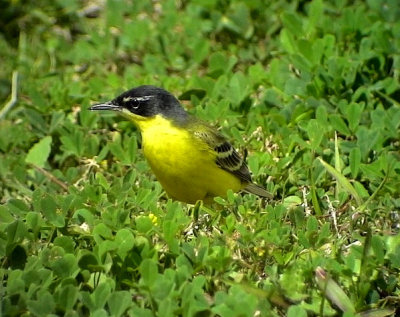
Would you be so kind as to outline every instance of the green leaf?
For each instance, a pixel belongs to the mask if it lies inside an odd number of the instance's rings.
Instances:
[[[58,236],[54,241],[54,245],[62,247],[67,253],[73,253],[74,251],[74,246],[75,244],[71,237],[67,236]]]
[[[302,199],[300,197],[296,196],[289,196],[284,198],[283,205],[287,208],[294,208],[302,204]]]
[[[362,113],[364,109],[364,103],[353,103],[346,106],[346,116],[349,123],[349,127],[351,131],[356,132],[357,128],[359,125]]]
[[[115,238],[115,242],[118,244],[118,248],[117,252],[123,261],[124,260],[128,252],[133,248],[135,239],[130,229],[120,229],[117,233]]]
[[[308,316],[306,310],[299,306],[290,306],[287,312],[287,317],[304,317]]]
[[[309,18],[309,22],[307,26],[307,31],[308,33],[315,32],[315,29],[323,14],[324,7],[323,2],[322,0],[315,0],[309,3],[309,10],[308,14]]]
[[[303,32],[302,28],[303,30],[303,23],[301,19],[298,15],[291,12],[286,12],[282,14],[282,20],[284,27],[288,29],[289,30],[291,34],[296,35]]]
[[[53,312],[55,308],[55,304],[53,296],[51,295],[49,291],[45,290],[41,290],[36,296],[38,300],[28,300],[27,305],[29,311],[38,316],[45,316],[52,313]]]
[[[377,308],[379,309],[374,309],[366,310],[356,315],[358,317],[386,317],[393,316],[395,313],[395,309],[393,308]],[[352,316],[354,315],[349,315]]]
[[[94,223],[94,217],[93,213],[89,210],[84,208],[76,210],[76,211],[73,216],[73,218],[77,220],[79,224],[85,223],[90,227],[92,227]]]
[[[369,198],[371,197],[366,189],[360,182],[354,181],[354,187],[359,195],[361,197],[365,199]],[[367,201],[366,202],[367,204]]]
[[[104,176],[103,174],[98,172],[95,177],[98,182],[105,190],[109,190],[110,186],[110,185],[107,180]]]
[[[176,302],[175,302],[170,298],[168,297],[161,300],[160,301],[159,308],[165,315],[166,316],[174,316],[174,311],[178,309]]]
[[[232,104],[236,105],[240,104],[247,95],[248,93],[247,89],[248,84],[247,80],[243,74],[244,73],[238,72],[232,76],[232,77],[229,83],[229,90],[227,96]]]
[[[8,224],[14,221],[14,217],[12,215],[3,204],[1,207],[0,205],[0,223],[4,224]]]
[[[39,167],[43,168],[49,156],[51,149],[52,137],[50,136],[46,136],[33,146],[29,151],[25,159],[25,162],[31,164],[35,165]]]
[[[227,294],[220,291],[216,293],[215,298],[215,305],[212,309],[212,312],[221,316],[254,316],[257,304],[256,296],[252,294],[248,293],[244,290],[238,285],[234,285],[229,289],[229,293]]]
[[[9,274],[7,283],[5,289],[7,293],[7,294],[11,295],[24,293],[25,287],[25,283],[23,279],[22,278],[23,271],[21,270],[11,270]]]
[[[131,165],[135,160],[137,152],[137,142],[135,134],[131,136],[125,135],[117,134],[114,139],[113,142],[108,145],[111,151],[116,158],[126,165]],[[103,185],[107,187],[106,183]]]
[[[322,268],[318,267],[315,272],[315,278],[318,286],[325,296],[337,306],[339,307],[342,312],[356,312],[352,302],[339,285],[325,272]]]
[[[352,134],[351,133],[346,124],[342,118],[342,117],[336,114],[333,114],[329,116],[329,120],[334,130],[335,130],[339,132],[344,135],[348,136]]]
[[[232,31],[237,32],[241,36],[248,39],[252,36],[253,32],[253,26],[251,22],[251,18],[248,6],[242,2],[233,2],[230,8],[233,12],[229,14],[227,18],[222,19],[223,25]]]
[[[18,199],[10,199],[7,203],[7,207],[8,207],[10,212],[15,215],[22,217],[26,217],[25,216],[28,212],[30,209],[22,200]]]
[[[36,212],[28,212],[26,216],[26,223],[27,227],[31,230],[36,234],[40,231],[41,228],[43,223],[43,219],[42,219],[40,214]]]
[[[144,259],[141,263],[139,269],[139,271],[141,275],[141,280],[146,286],[151,287],[155,282],[157,278],[158,273],[158,269],[157,265],[154,260],[150,259]]]
[[[101,282],[95,289],[92,294],[94,304],[97,309],[104,308],[109,297],[111,293],[111,288],[109,283],[105,282]]]
[[[334,160],[335,166],[334,166],[336,170],[340,173],[342,171],[342,167],[340,156],[339,148],[339,144],[337,136],[337,134],[335,131],[335,145]]]
[[[93,312],[92,316],[95,317],[109,317],[109,316],[108,312],[104,309],[98,309],[94,311]]]
[[[103,239],[106,239],[111,240],[113,237],[112,231],[108,226],[103,223],[100,223],[96,225],[93,230],[93,235],[96,242],[99,243],[103,241]]]
[[[57,258],[52,262],[51,266],[55,274],[62,278],[73,277],[76,270],[78,269],[76,256],[72,254],[66,254],[61,258]]]
[[[356,201],[358,206],[361,206],[363,202],[361,198],[358,194],[357,192],[345,176],[344,176],[338,171],[320,158],[319,159],[319,160],[326,170],[333,176],[346,192],[353,196]]]
[[[27,229],[25,223],[20,220],[17,220],[10,224],[6,227],[7,239],[9,244],[14,243],[18,243],[20,242],[26,237],[27,233]]]
[[[87,270],[91,272],[95,272],[99,271],[99,264],[97,259],[95,255],[90,252],[85,252],[79,259],[78,264],[80,268]]]
[[[73,155],[79,157],[83,155],[85,141],[87,142],[88,140],[87,138],[85,139],[85,135],[82,131],[78,129],[73,129],[69,134],[65,133],[60,139],[62,143],[62,148],[64,152],[68,155]]]
[[[316,110],[315,117],[316,115],[316,120],[317,120],[320,126],[326,127],[330,126],[328,124],[328,115],[326,107],[320,105]]]
[[[322,140],[324,135],[323,130],[324,130],[317,120],[313,119],[310,119],[307,125],[307,132],[310,143],[311,149],[315,151],[319,146]]]
[[[110,295],[108,300],[107,303],[110,309],[110,312],[112,316],[122,316],[125,312],[132,304],[132,298],[131,294],[127,291],[115,291]]]
[[[45,195],[42,199],[40,203],[41,203],[42,212],[46,219],[53,225],[57,227],[64,227],[65,225],[65,219],[57,205],[55,200],[52,196],[48,195]]]
[[[385,245],[381,238],[381,237],[374,235],[371,239],[371,246],[374,253],[379,264],[382,265],[384,261],[385,253]]]
[[[153,227],[153,224],[151,219],[147,216],[140,216],[135,218],[135,222],[137,230],[141,233],[146,233],[150,231]]]
[[[297,44],[293,36],[287,29],[283,29],[280,33],[280,40],[283,47],[290,53],[294,53],[296,52]]]
[[[363,160],[365,160],[369,153],[369,152],[373,147],[378,139],[380,132],[376,130],[371,130],[364,126],[360,126],[362,127],[359,127],[356,134],[357,138],[357,144],[360,150],[361,156]]]
[[[314,232],[318,231],[318,223],[317,219],[313,216],[310,216],[307,220],[307,232]]]
[[[352,148],[349,155],[349,160],[351,173],[353,178],[355,178],[357,177],[360,166],[361,160],[361,153],[359,148]]]
[[[77,287],[72,285],[66,285],[62,287],[62,288],[58,293],[57,303],[59,307],[61,307],[64,311],[68,311],[73,309],[77,300],[79,295]]]

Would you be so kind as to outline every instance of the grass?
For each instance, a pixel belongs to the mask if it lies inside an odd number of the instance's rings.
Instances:
[[[400,313],[399,280],[400,258],[399,219],[400,197],[400,91],[399,87],[400,51],[400,7],[396,0],[342,1],[182,1],[64,1],[42,1],[41,5],[4,0],[0,14],[0,98],[2,107],[0,111],[0,314],[7,316],[81,315],[104,316],[335,316],[386,316]],[[215,206],[190,206],[169,200],[152,174],[140,151],[140,139],[132,124],[114,116],[92,113],[86,109],[94,102],[111,99],[124,90],[143,84],[159,85],[179,97],[189,112],[214,124],[242,151],[248,149],[248,163],[256,182],[274,193],[274,200],[266,202],[249,195],[228,193],[227,199],[217,198]]]

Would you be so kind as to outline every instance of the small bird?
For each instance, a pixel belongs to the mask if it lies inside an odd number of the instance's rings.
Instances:
[[[200,200],[206,203],[211,203],[216,196],[224,197],[230,188],[234,193],[242,190],[262,197],[271,198],[271,194],[261,187],[253,183],[249,170],[244,161],[228,141],[215,128],[187,113],[176,98],[170,93],[163,89],[149,85],[144,85],[132,89],[123,93],[111,101],[91,106],[89,110],[110,110],[118,112],[126,118],[134,123],[141,133],[143,153],[156,177],[166,192],[172,199],[192,204]]]

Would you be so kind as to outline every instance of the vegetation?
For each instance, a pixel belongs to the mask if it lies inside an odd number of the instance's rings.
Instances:
[[[228,1],[119,1],[43,1],[1,0],[0,23],[0,264],[0,316],[80,315],[85,316],[305,316],[309,315],[384,316],[400,312],[400,235],[400,102],[400,5],[398,0]],[[217,198],[214,206],[190,206],[169,200],[155,179],[140,152],[140,139],[132,124],[111,114],[92,113],[86,109],[93,103],[113,98],[124,90],[143,84],[159,85],[179,97],[189,112],[218,126],[240,151],[248,150],[248,163],[256,182],[275,194],[273,201],[261,201],[256,196],[228,193],[227,199]]]

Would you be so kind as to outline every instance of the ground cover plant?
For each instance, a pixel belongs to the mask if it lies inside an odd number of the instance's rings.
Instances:
[[[1,0],[0,21],[0,280],[0,316],[64,315],[69,316],[334,316],[385,316],[399,314],[400,222],[400,103],[400,5],[397,0],[231,1],[46,1],[36,2]],[[140,152],[140,139],[132,124],[111,114],[92,113],[86,109],[95,102],[107,100],[130,88],[143,84],[159,85],[176,95],[189,112],[219,127],[240,152],[248,151],[247,160],[255,181],[274,193],[274,200],[263,201],[254,196],[229,193],[226,199],[217,198],[214,206],[191,206],[169,200],[155,179]]]

